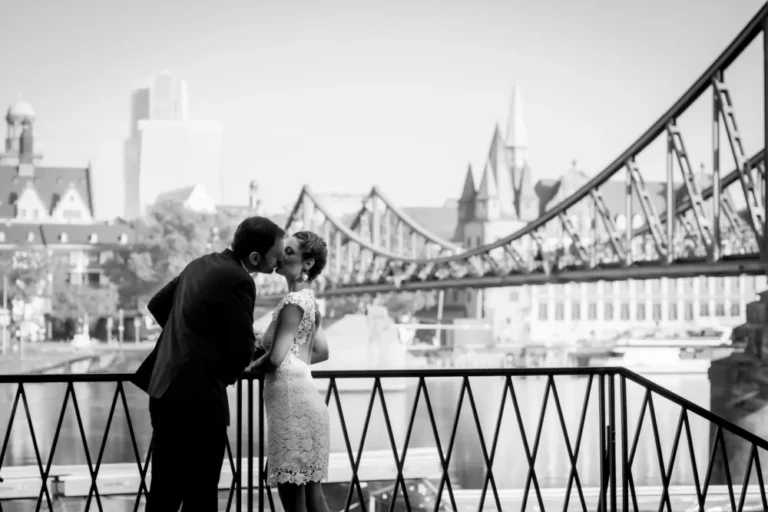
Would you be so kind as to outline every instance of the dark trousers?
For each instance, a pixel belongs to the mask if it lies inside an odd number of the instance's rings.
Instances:
[[[211,407],[203,402],[181,401],[150,398],[149,410],[153,429],[152,475],[146,512],[177,512],[183,503],[182,512],[214,512],[218,510],[218,484],[226,446],[226,422],[222,421],[219,415],[211,413]]]

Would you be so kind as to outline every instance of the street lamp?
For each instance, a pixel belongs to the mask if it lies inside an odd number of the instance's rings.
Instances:
[[[5,355],[8,350],[8,328],[10,324],[10,313],[8,309],[8,288],[9,284],[7,275],[3,275],[2,309],[0,311],[0,326],[2,329],[2,354]]]

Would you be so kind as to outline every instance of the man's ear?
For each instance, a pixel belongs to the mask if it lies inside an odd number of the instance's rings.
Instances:
[[[257,252],[255,251],[250,253],[249,258],[249,263],[253,266],[257,268],[259,264],[261,259],[261,255]]]

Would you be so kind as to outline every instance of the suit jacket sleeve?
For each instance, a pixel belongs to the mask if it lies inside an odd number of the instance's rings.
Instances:
[[[225,306],[229,312],[227,326],[227,336],[224,341],[225,347],[223,364],[224,380],[227,384],[235,383],[252,359],[255,343],[255,337],[253,329],[253,315],[255,304],[255,285],[251,279],[244,279],[236,284],[228,301]]]
[[[147,308],[162,329],[169,318],[174,301],[175,293],[177,288],[179,277],[177,276],[156,293],[148,303]]]

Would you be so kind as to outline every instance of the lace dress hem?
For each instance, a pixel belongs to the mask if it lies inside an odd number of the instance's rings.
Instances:
[[[326,471],[321,468],[306,470],[309,468],[283,468],[269,472],[268,481],[269,486],[286,483],[298,485],[304,485],[313,482],[323,482],[327,479]]]

